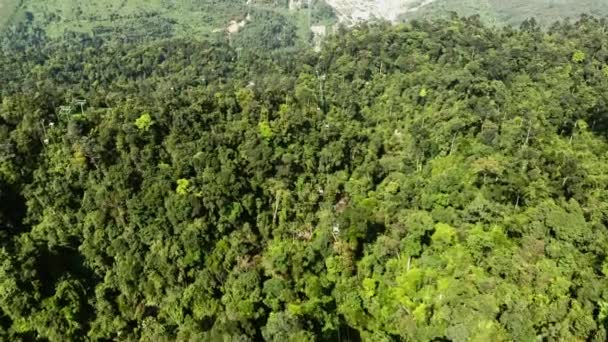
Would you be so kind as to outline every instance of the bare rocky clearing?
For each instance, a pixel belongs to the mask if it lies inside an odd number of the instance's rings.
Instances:
[[[436,0],[325,0],[336,12],[340,22],[347,24],[351,24],[372,19],[383,19],[395,22],[400,16],[409,12],[416,11],[422,7],[434,2]]]

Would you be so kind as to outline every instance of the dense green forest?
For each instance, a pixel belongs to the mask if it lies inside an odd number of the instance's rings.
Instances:
[[[318,54],[287,42],[288,33],[271,34],[252,49],[223,38],[194,40],[168,36],[162,26],[149,26],[156,38],[146,42],[130,36],[71,33],[52,39],[37,25],[16,25],[1,36],[0,73],[0,340],[15,341],[500,341],[606,341],[608,325],[608,35],[608,21],[585,17],[576,22],[563,21],[543,30],[531,19],[517,29],[486,27],[478,17],[361,26],[332,35]]]
[[[0,0],[0,30],[29,21],[45,31],[46,36],[57,38],[71,32],[78,32],[99,35],[104,34],[110,36],[123,35],[140,36],[145,39],[158,37],[149,33],[148,29],[152,26],[160,28],[174,36],[198,39],[216,36],[227,28],[232,21],[241,21],[249,15],[248,23],[240,30],[250,35],[268,25],[282,23],[290,29],[297,31],[298,40],[303,43],[308,42],[311,25],[327,25],[335,23],[336,19],[332,9],[322,0],[301,1],[301,6],[289,6],[290,0],[124,0],[120,1],[108,0],[85,1],[81,0]]]

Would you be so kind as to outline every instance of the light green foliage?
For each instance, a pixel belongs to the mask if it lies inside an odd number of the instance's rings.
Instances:
[[[423,98],[427,96],[427,89],[423,87],[423,88],[420,89],[419,94],[420,97]]]
[[[431,238],[434,245],[436,244],[439,247],[445,247],[453,243],[455,239],[456,233],[455,229],[444,223],[440,223],[435,226],[435,231]]]
[[[363,294],[365,298],[370,298],[374,296],[376,289],[376,281],[373,279],[369,278],[365,278],[363,281]]]
[[[82,148],[77,147],[73,154],[72,160],[72,164],[78,167],[84,167],[86,164],[86,157],[82,149]]]
[[[585,61],[586,55],[583,51],[578,50],[574,52],[572,56],[572,61],[576,63],[580,63],[584,61]]]
[[[191,192],[191,188],[190,181],[186,179],[178,179],[177,182],[176,193],[179,195],[186,195],[190,193]]]
[[[272,138],[273,136],[272,128],[270,127],[269,123],[265,121],[261,121],[260,123],[259,121],[258,128],[259,132],[262,137],[262,138],[267,139],[267,140]]]
[[[396,278],[397,283],[394,292],[397,300],[402,304],[411,309],[418,307],[415,301],[416,294],[422,284],[424,276],[424,271],[415,267],[414,269],[407,270],[402,274]]]
[[[148,131],[154,123],[149,113],[144,113],[135,121],[135,125],[139,130]]]
[[[600,321],[605,322],[608,318],[608,302],[600,302],[599,305],[600,309],[599,316]]]

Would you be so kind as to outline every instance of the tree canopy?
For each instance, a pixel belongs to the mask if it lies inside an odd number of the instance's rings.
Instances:
[[[83,340],[154,341],[401,341],[607,340],[608,320],[608,92],[608,21],[589,17],[557,23],[544,31],[531,19],[517,29],[486,27],[477,17],[452,19],[358,26],[329,36],[319,54],[288,43],[294,29],[273,21],[259,30],[276,30],[263,51],[223,39],[197,40],[160,36],[147,42],[73,32],[53,39],[34,26],[22,25],[4,33],[0,54],[0,340],[79,341]]]

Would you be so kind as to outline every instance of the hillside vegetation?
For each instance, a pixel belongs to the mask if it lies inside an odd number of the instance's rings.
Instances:
[[[608,1],[599,0],[478,0],[429,0],[428,5],[421,7],[416,11],[405,14],[401,18],[429,18],[444,17],[451,12],[455,12],[459,15],[463,16],[480,15],[482,19],[488,23],[502,25],[506,24],[519,25],[526,19],[533,18],[543,25],[548,26],[556,21],[568,18],[575,20],[582,14],[592,14],[600,17],[608,15]]]
[[[76,32],[50,39],[43,28],[24,24],[4,34],[0,55],[0,340],[15,341],[256,341],[510,341],[606,341],[608,324],[608,115],[608,53],[607,22],[585,17],[576,23],[561,22],[545,32],[530,20],[519,29],[488,27],[477,19],[452,18],[433,22],[413,21],[399,26],[366,25],[332,35],[319,54],[291,47],[274,50],[277,34],[263,41],[269,48],[236,48],[231,41],[171,38],[134,41],[115,35],[98,37]]]
[[[151,36],[156,37],[160,33],[166,37],[187,37],[191,39],[204,39],[225,33],[232,21],[242,21],[249,16],[250,19],[241,31],[248,32],[263,31],[267,34],[272,34],[272,25],[282,30],[294,30],[297,35],[297,42],[309,42],[310,26],[317,24],[331,24],[336,20],[330,7],[320,0],[311,1],[311,9],[304,6],[289,7],[289,1],[253,0],[233,0],[229,1],[215,0],[181,0],[177,1],[161,0],[129,0],[115,1],[51,0],[45,1],[23,0],[0,0],[0,5],[4,4],[5,11],[0,11],[0,25],[9,23],[16,24],[29,21],[42,28],[49,37],[57,38],[68,32],[80,32],[95,35],[129,35],[146,39]]]
[[[269,34],[268,22],[287,26],[285,30],[294,30],[298,43],[311,43],[311,25],[332,25],[339,22],[349,25],[362,21],[382,19],[394,22],[425,18],[447,18],[452,11],[461,16],[479,15],[485,23],[501,25],[508,24],[517,26],[527,19],[534,17],[541,25],[548,26],[556,21],[568,18],[575,20],[582,14],[593,14],[599,17],[608,15],[608,2],[601,0],[514,0],[510,1],[494,0],[342,0],[312,0],[310,10],[307,0],[235,0],[231,1],[211,0],[126,0],[116,1],[50,0],[46,1],[24,0],[0,0],[0,30],[8,25],[30,20],[44,29],[50,37],[60,37],[65,33],[74,31],[92,34],[122,34],[127,33],[145,38],[150,30],[164,32],[165,36],[178,36],[193,39],[209,38],[223,32],[234,21],[240,21],[253,13],[254,18],[245,25],[244,31],[264,30]]]
[[[325,0],[334,10],[340,22],[349,25],[359,22],[379,19],[394,22],[425,18],[447,18],[453,12],[461,16],[480,15],[483,21],[490,24],[507,25],[520,25],[525,19],[533,18],[546,27],[554,22],[568,18],[575,20],[582,14],[593,14],[597,16],[608,16],[608,2],[601,0],[513,0],[509,1],[501,0]]]

